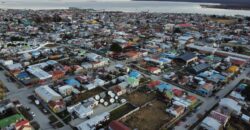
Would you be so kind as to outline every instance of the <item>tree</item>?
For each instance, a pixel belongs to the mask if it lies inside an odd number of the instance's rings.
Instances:
[[[181,29],[179,28],[175,28],[174,31],[174,33],[181,33]]]
[[[3,83],[0,81],[0,101],[4,99],[6,95]]]
[[[242,91],[242,95],[247,99],[245,100],[250,101],[250,86],[248,86]]]
[[[122,52],[123,49],[122,48],[119,44],[115,43],[113,43],[110,47],[110,51],[117,52]]]

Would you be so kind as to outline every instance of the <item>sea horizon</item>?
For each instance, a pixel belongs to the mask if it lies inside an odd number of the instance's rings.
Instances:
[[[158,1],[141,1],[121,0],[117,1],[111,0],[86,0],[82,1],[78,0],[73,0],[69,2],[65,0],[53,0],[51,1],[47,0],[43,1],[21,0],[10,0],[6,1],[4,0],[0,0],[1,3],[0,6],[1,9],[30,9],[37,10],[60,9],[67,9],[70,7],[74,7],[82,9],[91,9],[108,11],[112,11],[135,12],[142,12],[144,11],[162,13],[193,13],[214,15],[232,15],[230,16],[239,15],[250,16],[250,11],[248,10],[239,10],[221,9],[207,8],[203,8],[199,5],[204,4],[218,4],[216,3],[207,3],[185,2],[180,2]]]

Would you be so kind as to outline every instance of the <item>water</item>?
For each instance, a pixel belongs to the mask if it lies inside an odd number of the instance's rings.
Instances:
[[[116,11],[135,12],[146,11],[155,12],[176,13],[194,13],[207,14],[228,15],[241,15],[250,16],[250,11],[244,10],[230,10],[222,9],[202,8],[200,7],[200,3],[178,2],[170,2],[148,1],[139,1],[119,0],[115,1],[109,0],[70,0],[72,2],[68,2],[69,0],[43,0],[39,1],[35,0],[0,0],[0,8],[4,8],[4,9],[8,8],[15,9],[66,9],[69,7],[75,7],[88,9],[92,8],[93,9],[99,10]],[[5,3],[2,2],[4,1]]]

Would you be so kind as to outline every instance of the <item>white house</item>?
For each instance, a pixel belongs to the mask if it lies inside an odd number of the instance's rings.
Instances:
[[[84,107],[81,103],[79,103],[71,107],[67,107],[68,112],[72,113],[73,112],[80,118],[82,119],[87,117],[88,116],[92,115],[93,113],[93,109]]]
[[[208,130],[219,130],[222,125],[215,119],[211,117],[206,117],[202,122],[200,126],[203,128],[207,129]]]
[[[176,117],[177,117],[184,113],[185,109],[183,106],[173,105],[171,107],[166,109],[166,113],[167,112]]]
[[[238,102],[232,99],[228,98],[224,98],[220,100],[219,105],[222,106],[226,107],[233,111],[234,113],[235,111],[235,114],[239,115],[241,112],[241,107],[238,103]]]
[[[58,88],[60,94],[64,95],[65,96],[70,95],[73,91],[74,87],[73,89],[73,86],[69,85],[65,85]]]
[[[35,93],[44,101],[47,103],[50,101],[56,101],[62,99],[61,95],[60,95],[52,89],[47,85],[43,85],[45,86],[41,86],[35,89]]]

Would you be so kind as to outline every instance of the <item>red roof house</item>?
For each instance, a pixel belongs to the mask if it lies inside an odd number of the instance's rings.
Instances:
[[[122,123],[119,122],[115,120],[113,121],[109,124],[109,130],[132,130],[126,126]]]

